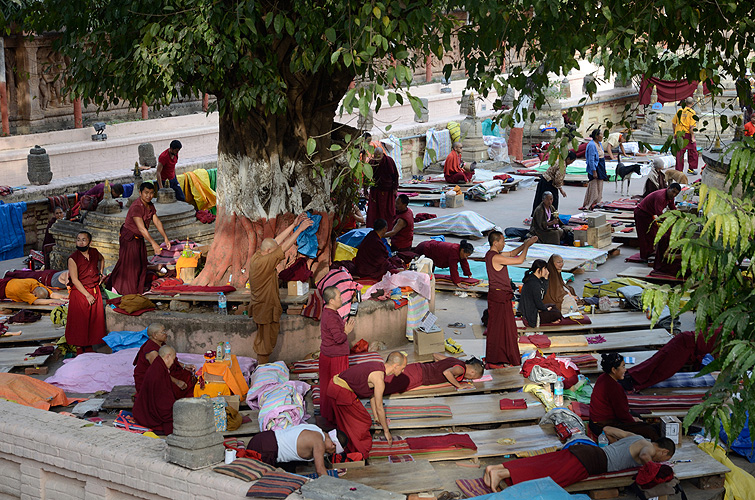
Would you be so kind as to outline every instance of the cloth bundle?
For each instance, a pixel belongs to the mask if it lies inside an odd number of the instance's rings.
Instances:
[[[251,409],[259,409],[259,419],[260,431],[284,429],[304,422],[307,418],[303,396],[310,388],[309,384],[299,381],[290,381],[288,369],[283,361],[279,361],[258,367],[252,376],[250,387],[246,397],[247,403]]]

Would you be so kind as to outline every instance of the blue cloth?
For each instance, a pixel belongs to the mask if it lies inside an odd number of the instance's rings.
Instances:
[[[571,217],[571,215],[565,215],[559,214],[559,218],[560,222],[564,225],[568,225],[570,221]]]
[[[125,349],[141,347],[148,339],[147,328],[143,330],[138,332],[132,331],[113,331],[103,338],[103,341],[111,348],[114,353]]]
[[[128,198],[132,195],[134,186],[134,183],[129,183],[127,184],[123,184],[122,186],[124,191],[123,198]]]
[[[24,253],[25,237],[22,220],[27,207],[26,203],[22,202],[6,204],[0,200],[0,260],[7,260],[15,258],[23,257]]]
[[[312,220],[313,224],[300,233],[296,241],[299,253],[310,258],[316,258],[318,250],[317,231],[318,231],[322,216],[320,215],[313,215],[308,210],[307,214],[308,218]]]
[[[347,232],[337,238],[337,241],[344,244],[354,248],[358,248],[364,238],[368,233],[372,231],[372,228],[358,228]]]
[[[743,429],[739,435],[733,441],[731,445],[731,450],[747,459],[751,463],[755,463],[755,449],[752,442],[749,430],[749,413],[747,413],[748,416]],[[719,437],[725,445],[728,441],[728,437],[722,426],[721,428]]]
[[[488,278],[486,266],[485,262],[471,260],[467,260],[473,278],[487,280]],[[512,266],[508,266],[508,271],[510,279],[517,283],[522,283],[526,269],[524,268]],[[562,276],[565,282],[568,282],[574,279],[574,274],[565,272],[561,272]],[[446,272],[436,267],[435,273],[443,274]]]
[[[429,239],[442,242],[445,242],[445,236],[441,235],[437,236],[433,236]]]
[[[493,124],[492,119],[488,118],[482,122],[482,132],[483,136],[490,136],[501,137],[501,130],[497,125]]]
[[[594,446],[598,446],[595,442],[589,439],[576,439],[574,440],[569,442],[564,445],[562,449],[567,449],[572,446],[575,445],[581,444],[582,445]]]
[[[523,482],[506,488],[500,492],[474,497],[469,500],[589,500],[590,496],[583,494],[571,494],[562,488],[549,477],[538,479]]]

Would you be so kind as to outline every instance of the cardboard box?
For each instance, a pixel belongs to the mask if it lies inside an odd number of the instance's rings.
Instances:
[[[446,208],[455,208],[463,206],[464,202],[464,198],[463,194],[454,194],[446,193]]]
[[[288,296],[299,296],[307,294],[309,291],[309,283],[305,282],[295,281],[291,281],[293,282],[288,282]]]
[[[601,248],[611,244],[612,227],[608,224],[604,224],[598,227],[591,227],[586,230],[574,230],[574,239],[582,242],[582,246],[589,245],[597,248]]]
[[[606,218],[606,214],[590,214],[583,217],[586,219],[588,227],[591,228],[598,227],[606,224],[607,220]]]
[[[681,422],[676,416],[663,416],[661,419],[661,435],[672,440],[677,446],[681,446],[681,438],[682,430]]]
[[[232,395],[228,396],[224,396],[222,397],[226,400],[226,404],[230,407],[234,408],[237,411],[239,411],[240,403],[240,396],[238,395]]]
[[[445,348],[445,339],[444,330],[440,329],[436,332],[428,333],[421,329],[417,328],[414,331],[414,349],[416,354],[420,356],[429,355],[438,352],[444,352]]]

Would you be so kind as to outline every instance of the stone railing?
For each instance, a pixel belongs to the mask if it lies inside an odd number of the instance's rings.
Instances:
[[[166,440],[151,438],[110,427],[86,426],[83,420],[0,400],[0,413],[3,417],[0,427],[0,498],[46,499],[63,500],[191,499],[244,498],[250,483],[212,472],[209,468],[192,471],[166,462]]]

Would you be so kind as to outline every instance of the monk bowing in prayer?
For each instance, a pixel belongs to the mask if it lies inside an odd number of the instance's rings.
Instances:
[[[149,233],[150,223],[154,223],[158,231],[163,237],[167,250],[170,250],[170,243],[152,201],[156,191],[154,185],[149,182],[143,182],[139,188],[140,192],[139,199],[133,202],[120,229],[119,247],[119,258],[110,276],[110,284],[113,290],[122,295],[133,294],[142,294],[146,290],[147,264],[148,266],[146,240],[150,243],[155,254],[162,252],[160,246]]]
[[[449,383],[458,390],[475,387],[470,381],[481,378],[484,372],[483,362],[476,358],[472,358],[466,362],[454,357],[449,357],[435,352],[433,362],[420,363],[420,362],[408,364],[402,373],[386,382],[385,394],[403,393],[421,386],[428,386]]]
[[[69,282],[71,289],[69,296],[69,306],[65,333],[66,341],[70,345],[75,346],[77,354],[93,350],[92,345],[101,344],[106,333],[105,316],[100,287],[103,277],[104,259],[97,249],[90,247],[92,236],[88,231],[82,231],[77,234],[76,241],[77,250],[70,255],[68,259]]]
[[[334,409],[337,427],[345,431],[349,439],[348,449],[362,454],[364,458],[368,458],[372,445],[372,439],[370,431],[373,419],[365,408],[360,399],[370,399],[370,404],[374,417],[381,426],[388,444],[392,444],[392,437],[390,433],[383,404],[383,397],[385,386],[385,377],[391,375],[396,376],[401,374],[407,363],[406,356],[399,352],[392,352],[388,357],[385,363],[372,361],[354,365],[333,378],[328,390],[327,396],[331,399]]]
[[[675,197],[681,192],[681,186],[677,183],[672,183],[669,187],[664,190],[658,190],[651,193],[642,200],[634,210],[634,216],[640,251],[640,256],[643,261],[647,261],[654,252],[657,229],[656,218],[661,215],[666,208],[672,210],[676,209],[674,201]]]
[[[359,246],[358,252],[354,260],[354,274],[359,277],[380,280],[388,271],[401,268],[401,260],[397,258],[392,259],[385,242],[383,240],[387,231],[387,222],[381,218],[374,222],[374,229],[366,235]]]
[[[462,288],[467,288],[468,284],[461,281],[458,268],[460,264],[463,272],[466,277],[473,277],[469,266],[468,259],[474,251],[473,245],[466,240],[461,240],[460,244],[432,240],[428,240],[420,243],[414,251],[419,254],[424,255],[433,261],[433,271],[437,268],[449,268],[451,279],[456,286]]]
[[[374,227],[374,223],[380,219],[386,220],[387,224],[392,225],[396,214],[395,201],[399,184],[399,174],[394,161],[390,156],[386,155],[381,147],[375,147],[373,159],[369,162],[373,165],[373,180],[374,184],[369,191],[369,198],[366,223],[367,227]]]
[[[164,345],[167,340],[167,333],[164,325],[157,323],[152,323],[147,327],[148,340],[142,345],[133,362],[135,387],[138,394],[144,382],[147,371],[151,365],[158,356],[159,349]],[[170,373],[172,384],[172,389],[175,399],[179,399],[193,396],[194,388],[196,381],[194,374],[193,366],[187,365],[183,365],[177,361],[170,368]]]
[[[451,152],[447,157],[444,164],[444,177],[446,182],[456,184],[464,184],[470,181],[474,175],[475,162],[468,166],[462,159],[462,143],[457,141],[453,143]]]
[[[298,237],[304,230],[312,226],[313,221],[307,217],[305,212],[296,217],[294,222],[274,238],[267,238],[263,240],[259,248],[252,256],[248,266],[251,297],[248,313],[257,325],[257,331],[254,343],[254,349],[259,364],[267,364],[276,344],[280,325],[279,320],[282,313],[278,283],[278,274],[276,267],[285,257],[285,253],[295,244]]]
[[[489,369],[492,365],[509,365],[518,366],[522,363],[518,345],[518,335],[512,306],[513,292],[510,279],[508,274],[507,265],[515,265],[523,263],[526,258],[528,249],[539,239],[535,236],[531,237],[513,251],[503,252],[505,241],[503,234],[499,231],[490,231],[488,238],[490,247],[485,257],[487,273],[489,278],[488,311],[489,317],[488,322],[486,346],[486,363]]]
[[[135,419],[140,425],[150,428],[157,434],[164,435],[172,434],[173,428],[173,406],[176,400],[172,388],[173,384],[170,374],[170,369],[176,360],[176,352],[171,346],[163,345],[159,350],[154,360],[147,370],[140,390],[136,398],[132,412]]]

